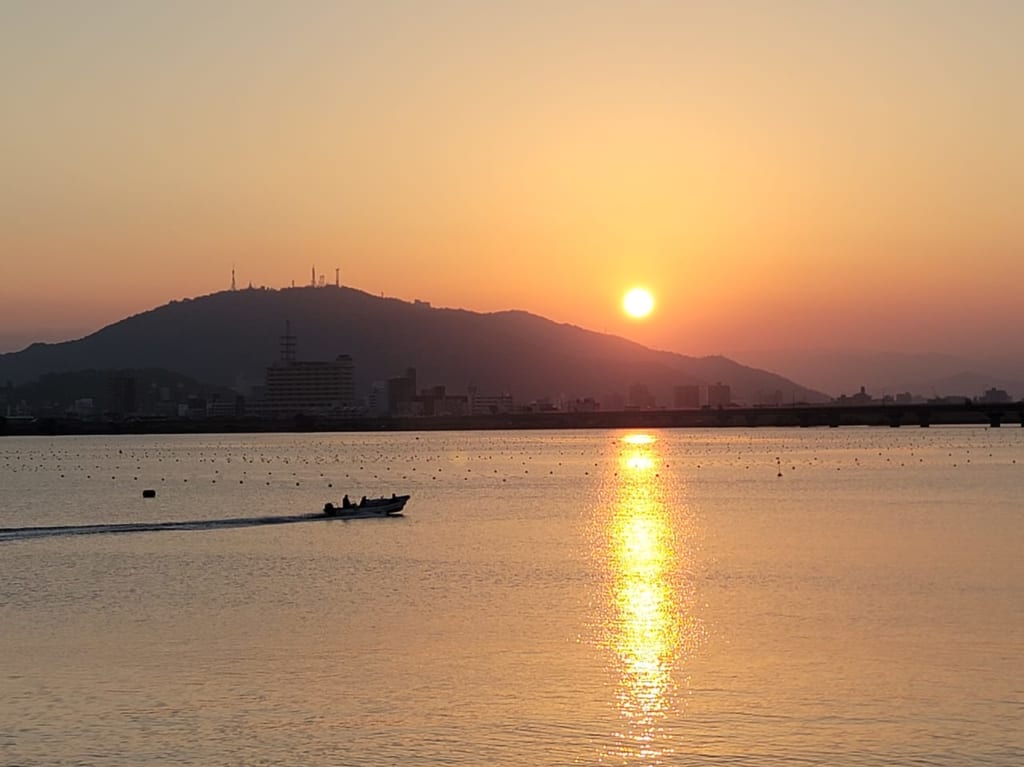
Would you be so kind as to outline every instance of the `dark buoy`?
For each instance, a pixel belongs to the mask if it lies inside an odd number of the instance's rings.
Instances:
[[[156,496],[156,491],[153,489],[144,489],[141,495],[145,498],[152,498]]]

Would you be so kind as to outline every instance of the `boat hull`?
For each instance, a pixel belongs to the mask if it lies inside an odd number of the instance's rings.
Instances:
[[[346,519],[380,517],[399,516],[410,496],[402,495],[389,498],[370,499],[350,507],[336,506],[329,502],[324,506],[324,514],[329,517]]]

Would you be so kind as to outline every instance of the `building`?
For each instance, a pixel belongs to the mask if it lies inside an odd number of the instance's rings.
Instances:
[[[207,417],[207,400],[203,397],[191,395],[187,397],[185,402],[179,404],[179,416],[185,418],[195,420]]]
[[[206,401],[206,416],[213,418],[230,418],[241,417],[245,415],[245,399],[240,395],[222,397],[217,394],[213,394],[211,398]]]
[[[547,397],[541,397],[531,402],[524,407],[524,412],[537,413],[547,413],[558,412],[558,406]]]
[[[416,395],[417,374],[414,367],[406,368],[405,375],[387,379],[387,414],[392,416],[411,415],[413,408],[413,401]]]
[[[618,412],[624,410],[626,406],[626,402],[621,392],[616,392],[605,394],[601,402],[606,403],[604,409],[608,411]]]
[[[1012,398],[1006,390],[995,388],[988,389],[982,396],[977,399],[978,403],[991,404],[1004,404],[1012,402]]]
[[[755,392],[754,399],[755,406],[770,407],[778,407],[784,405],[784,394],[780,388],[775,390],[759,390]]]
[[[108,412],[113,415],[124,416],[137,412],[137,385],[136,378],[128,372],[120,371],[111,375],[108,380]]]
[[[707,405],[712,408],[728,407],[732,404],[731,386],[718,382],[707,386]]]
[[[676,409],[696,409],[700,407],[700,386],[695,385],[678,385],[673,387],[673,407]]]
[[[373,381],[370,387],[370,391],[366,403],[366,410],[367,414],[373,417],[378,417],[387,415],[388,409],[388,382],[383,380]]]
[[[415,415],[436,416],[462,416],[468,413],[468,396],[448,394],[444,385],[440,385],[425,389],[418,395],[413,398],[413,411]]]
[[[648,409],[655,407],[655,398],[648,388],[646,384],[637,382],[629,386],[628,393],[628,405],[631,408]]]
[[[469,386],[468,409],[470,415],[494,415],[511,413],[514,409],[514,402],[511,393],[504,393],[496,395],[479,395],[475,386]]]
[[[340,355],[333,361],[299,361],[292,359],[282,359],[266,369],[263,410],[268,417],[287,417],[301,414],[308,415],[339,415],[349,411],[354,407],[353,361],[349,355]]]
[[[875,404],[874,398],[867,392],[865,387],[861,386],[859,391],[853,395],[848,395],[844,394],[833,400],[835,403],[844,405],[865,406]]]
[[[76,399],[67,410],[67,415],[79,418],[89,418],[95,415],[96,409],[94,398],[89,397]]]

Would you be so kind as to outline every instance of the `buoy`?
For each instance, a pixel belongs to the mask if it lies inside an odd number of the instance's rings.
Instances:
[[[156,491],[153,489],[144,489],[141,495],[145,498],[152,498],[156,496]]]

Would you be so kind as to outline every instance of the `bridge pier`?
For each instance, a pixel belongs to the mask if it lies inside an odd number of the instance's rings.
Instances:
[[[924,410],[919,411],[919,426],[922,428],[930,428],[930,419],[931,415],[930,411]]]
[[[899,428],[902,422],[903,412],[901,411],[891,411],[886,414],[890,428]]]
[[[1001,420],[1003,413],[1000,411],[991,411],[987,413],[989,421],[990,428],[999,428],[1001,425]]]

